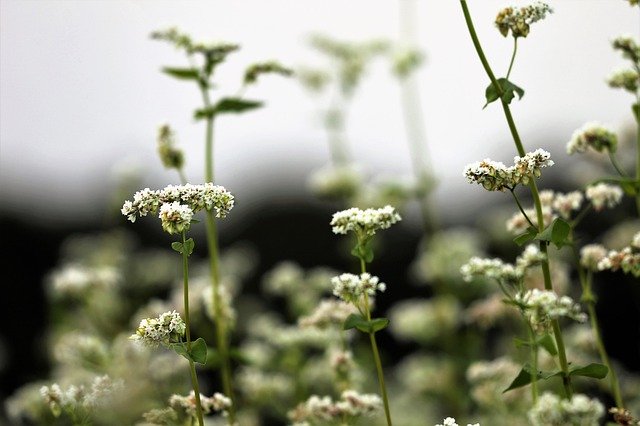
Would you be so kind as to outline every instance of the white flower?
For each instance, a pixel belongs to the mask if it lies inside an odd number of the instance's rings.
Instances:
[[[632,241],[631,246],[637,249],[640,249],[640,232],[638,232],[634,234]]]
[[[622,88],[634,94],[638,89],[640,81],[640,74],[635,70],[631,68],[625,68],[614,71],[608,78],[607,82],[611,88]]]
[[[220,393],[216,392],[213,396],[209,397],[200,394],[200,399],[202,411],[204,415],[216,412],[226,412],[231,407],[232,403],[231,399]],[[174,394],[169,398],[169,405],[176,410],[181,410],[185,412],[190,416],[195,417],[197,411],[195,393],[192,389],[187,397],[185,396]]]
[[[630,273],[637,277],[640,277],[640,253],[633,251],[632,247],[625,247],[619,251],[613,250],[609,251],[606,256],[599,261],[596,268],[601,271],[606,270],[616,271],[620,269],[625,273]]]
[[[336,326],[341,327],[344,322],[349,315],[357,312],[356,308],[352,305],[346,302],[333,299],[325,299],[320,301],[320,303],[310,315],[301,317],[299,318],[298,322],[301,327],[311,327],[326,328],[332,326]]]
[[[581,128],[576,130],[567,144],[567,153],[569,154],[586,152],[590,148],[598,152],[602,152],[606,150],[609,152],[615,152],[617,147],[617,135],[597,122],[588,122]]]
[[[602,183],[601,183],[587,187],[586,192],[586,198],[591,201],[595,210],[600,212],[605,206],[608,208],[613,208],[620,203],[623,195],[622,190],[617,186]]]
[[[515,235],[523,233],[532,226],[531,225],[520,211],[518,211],[512,215],[512,217],[507,220],[506,227],[509,232]],[[550,225],[557,216],[553,212],[552,207],[542,205],[543,225],[545,228]],[[527,216],[536,227],[538,226],[537,219],[537,214],[535,209],[531,208],[532,209],[524,209]]]
[[[546,15],[553,12],[552,8],[547,4],[538,1],[530,5],[521,8],[513,7],[508,7],[501,10],[498,14],[495,20],[495,24],[502,35],[506,37],[510,30],[513,37],[526,37],[530,31],[530,24],[538,21],[544,19]]]
[[[149,318],[141,320],[140,324],[135,334],[130,337],[131,340],[138,341],[153,347],[160,345],[168,346],[171,343],[179,342],[186,330],[186,326],[179,314],[175,311],[170,311],[162,314],[157,318]]]
[[[162,223],[162,227],[167,233],[172,234],[181,233],[187,231],[190,227],[191,221],[193,217],[193,211],[189,206],[181,204],[176,201],[169,204],[164,204],[160,207],[159,216]]]
[[[585,322],[587,319],[587,315],[581,311],[580,306],[567,296],[558,296],[555,292],[546,290],[533,289],[515,296],[515,301],[524,309],[524,313],[536,331],[544,331],[548,326],[551,320],[561,317],[568,317],[580,322]]]
[[[554,210],[560,214],[564,219],[569,219],[571,215],[571,212],[579,209],[581,205],[583,200],[583,194],[579,191],[573,191],[565,194],[559,193],[555,194],[552,206]]]
[[[459,426],[456,421],[455,418],[449,417],[448,417],[444,419],[442,424],[437,424],[434,426]],[[479,422],[474,424],[467,424],[467,426],[480,426]]]
[[[472,257],[469,262],[462,266],[460,270],[464,280],[470,283],[476,275],[482,277],[489,279],[494,279],[502,282],[514,284],[519,282],[523,277],[523,272],[517,269],[512,265],[504,262],[500,259],[496,258],[492,259],[485,259],[477,257]]]
[[[374,235],[377,230],[386,229],[401,220],[400,216],[392,206],[388,205],[382,208],[362,210],[358,208],[352,208],[338,212],[334,214],[330,223],[332,230],[335,234],[347,234],[347,232],[352,231],[358,235],[364,237],[369,237]]]
[[[313,395],[304,402],[300,404],[293,410],[288,413],[288,417],[294,422],[315,421],[329,422],[337,420],[343,421],[347,418],[355,418],[367,415],[372,415],[380,411],[382,407],[382,400],[378,395],[372,394],[361,394],[354,390],[345,390],[341,395],[340,400],[334,402],[330,396],[323,396]]]
[[[584,267],[590,270],[594,271],[598,270],[598,264],[607,254],[606,248],[599,244],[588,244],[583,247],[580,251],[580,264]]]
[[[333,290],[333,294],[346,302],[357,304],[359,303],[361,298],[365,293],[369,296],[375,296],[376,291],[384,292],[386,289],[386,284],[379,282],[379,278],[368,273],[362,273],[360,276],[348,273],[345,273],[332,278]]]
[[[604,406],[596,399],[590,399],[586,396],[582,394],[574,394],[570,400],[564,399],[546,391],[538,400],[535,406],[529,411],[528,416],[530,421],[533,426],[597,426],[601,423],[599,421],[604,413]]]

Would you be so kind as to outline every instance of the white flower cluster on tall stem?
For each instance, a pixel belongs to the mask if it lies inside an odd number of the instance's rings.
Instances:
[[[611,153],[616,151],[618,142],[616,134],[596,121],[587,123],[575,131],[572,136],[566,147],[568,154],[583,153],[590,149],[599,152],[607,151]]]
[[[362,297],[365,293],[370,296],[375,296],[376,291],[384,292],[386,289],[386,284],[379,282],[379,278],[368,273],[364,273],[357,275],[348,273],[344,273],[338,276],[333,277],[331,281],[333,285],[333,294],[348,303],[353,303],[358,307]]]
[[[533,426],[598,426],[600,419],[604,413],[604,406],[596,399],[591,399],[582,394],[575,394],[569,399],[563,399],[556,395],[546,391],[538,400],[534,407],[529,411],[528,416],[530,421]]]
[[[332,230],[335,234],[346,234],[351,231],[362,237],[371,237],[379,230],[386,229],[402,219],[393,206],[388,205],[377,209],[371,208],[364,210],[357,208],[352,208],[338,212],[334,214],[330,223]]]
[[[332,421],[343,420],[346,418],[355,418],[367,415],[373,415],[382,409],[382,400],[378,395],[372,394],[361,394],[354,390],[346,390],[341,395],[340,400],[334,401],[328,396],[321,397],[317,395],[313,395],[306,401],[300,404],[293,410],[289,414],[289,418],[294,422],[300,423],[307,421],[313,424],[325,424]]]
[[[181,204],[176,201],[175,202],[162,204],[159,213],[159,217],[161,220],[163,230],[170,234],[178,234],[188,230],[190,227],[191,221],[193,217],[193,210],[187,205]]]
[[[573,191],[565,194],[561,193],[555,193],[554,199],[552,204],[553,210],[559,213],[559,215],[565,219],[569,219],[573,211],[579,210],[581,205],[584,198],[582,192],[578,191]]]
[[[220,393],[216,392],[210,398],[200,394],[200,398],[203,414],[209,414],[215,412],[226,412],[231,407],[232,403],[231,399]],[[169,404],[171,408],[178,411],[182,410],[192,417],[196,417],[196,402],[195,393],[193,390],[186,396],[174,394],[169,398]]]
[[[550,153],[541,149],[537,149],[536,151],[528,153],[524,157],[514,156],[514,165],[509,167],[500,162],[496,162],[488,159],[470,164],[466,166],[463,175],[467,179],[469,183],[475,183],[483,186],[486,190],[493,191],[502,191],[515,188],[519,184],[527,184],[532,177],[540,177],[542,168],[551,166],[555,163],[550,159]]]
[[[167,346],[171,343],[175,343],[180,341],[186,330],[185,323],[176,311],[170,311],[162,314],[157,318],[149,318],[141,320],[135,334],[129,337],[132,340],[141,342],[149,346],[156,347],[160,345]]]
[[[520,256],[516,260],[515,266],[505,262],[498,258],[490,259],[486,259],[474,257],[461,267],[460,271],[465,281],[470,282],[477,276],[489,279],[494,279],[505,284],[517,284],[523,279],[527,269],[537,265],[541,262],[545,260],[545,255],[534,245],[532,244],[527,246]]]
[[[567,296],[558,296],[555,292],[547,290],[532,289],[520,294],[516,295],[514,301],[524,309],[524,313],[535,330],[540,332],[547,330],[551,321],[560,317],[566,317],[571,318],[579,322],[585,322],[587,319],[587,315],[581,311],[580,306]]]
[[[545,18],[547,14],[553,13],[553,9],[545,3],[539,1],[524,7],[508,7],[501,10],[498,14],[495,20],[495,24],[502,35],[506,37],[510,30],[513,37],[526,37],[530,31],[530,24],[536,22]]]
[[[596,211],[602,211],[605,207],[609,208],[613,208],[621,202],[623,194],[622,190],[617,186],[604,183],[588,186],[585,192],[587,198],[592,204]]]
[[[555,192],[551,190],[540,191],[540,198],[543,221],[543,226],[546,227],[552,223],[559,216],[565,219],[570,219],[573,213],[579,210],[584,199],[583,194],[579,191],[574,191],[567,193]],[[525,232],[531,225],[522,212],[518,211],[507,220],[506,225],[507,230],[515,235]],[[535,209],[531,208],[525,208],[524,211],[531,222],[537,227],[537,215]]]
[[[434,426],[459,426],[455,418],[449,417],[448,417],[444,419],[442,424],[437,424]],[[467,426],[480,426],[479,422],[474,424],[467,424]]]
[[[138,216],[143,217],[150,213],[155,214],[161,205],[177,202],[180,204],[186,205],[195,213],[201,210],[205,209],[209,211],[215,210],[217,217],[224,218],[234,206],[234,198],[232,194],[223,187],[209,182],[204,184],[198,185],[187,184],[183,185],[169,185],[163,189],[154,191],[146,188],[135,193],[132,201],[126,200],[120,212],[132,222],[134,222]]]

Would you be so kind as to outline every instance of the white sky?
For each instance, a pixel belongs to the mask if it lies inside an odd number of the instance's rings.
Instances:
[[[319,62],[319,56],[305,45],[308,34],[319,31],[341,39],[362,40],[374,37],[398,38],[398,1],[345,0],[285,0],[205,1],[111,0],[43,1],[0,0],[0,197],[3,207],[22,212],[45,206],[55,215],[80,215],[83,208],[108,191],[114,166],[124,160],[142,165],[148,173],[147,184],[156,187],[177,181],[174,175],[163,170],[155,155],[156,126],[167,121],[177,130],[178,140],[187,152],[190,181],[202,181],[203,124],[192,121],[192,110],[201,103],[196,87],[169,78],[158,71],[163,66],[184,66],[184,56],[169,46],[149,39],[149,32],[175,25],[199,39],[233,41],[244,47],[219,70],[221,93],[234,93],[245,65],[272,57],[293,66]],[[556,13],[534,25],[530,36],[521,42],[512,80],[526,89],[525,99],[512,105],[525,145],[532,150],[540,146],[551,151],[558,168],[568,161],[563,147],[575,128],[596,119],[617,129],[629,122],[631,97],[608,88],[603,79],[624,62],[610,47],[610,40],[623,33],[640,33],[639,11],[621,0],[550,0]],[[480,192],[466,184],[461,175],[465,164],[490,156],[509,163],[514,154],[501,109],[495,104],[482,111],[484,89],[488,82],[472,47],[457,0],[422,0],[417,2],[418,41],[428,58],[419,75],[430,152],[440,181],[439,197],[445,207],[453,198],[475,196]],[[270,76],[248,91],[247,97],[266,100],[268,107],[249,114],[221,119],[216,132],[216,180],[237,194],[238,200],[249,205],[268,193],[276,182],[288,191],[304,191],[306,174],[328,160],[325,136],[316,116],[319,104],[295,82]],[[378,173],[409,175],[410,169],[397,86],[381,63],[368,76],[351,111],[349,134],[353,150],[365,165]],[[493,18],[505,1],[473,0],[468,1],[481,40],[497,75],[505,73],[512,41],[502,37],[493,26]]]

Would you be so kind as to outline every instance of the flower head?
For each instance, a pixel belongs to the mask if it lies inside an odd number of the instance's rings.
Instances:
[[[574,132],[571,139],[567,144],[567,153],[569,154],[586,152],[589,148],[599,152],[607,151],[611,153],[616,151],[618,142],[616,134],[597,122],[590,122]]]
[[[498,14],[495,20],[495,25],[503,36],[506,37],[510,30],[513,37],[527,37],[530,31],[530,25],[535,22],[544,19],[548,13],[552,13],[553,11],[550,6],[545,3],[539,2],[534,3],[534,4],[519,8],[513,7],[508,7],[501,10]]]
[[[563,399],[549,392],[545,392],[538,400],[534,407],[529,411],[528,416],[530,421],[533,426],[596,426],[600,424],[599,420],[604,415],[604,406],[596,399],[591,399],[582,394],[575,394],[569,399]]]
[[[157,318],[148,318],[141,320],[138,328],[135,333],[129,339],[141,342],[149,346],[156,347],[160,345],[167,346],[171,343],[175,343],[180,341],[186,330],[186,326],[179,314],[175,311],[170,311],[162,314]]]
[[[581,248],[580,253],[580,264],[584,267],[592,271],[597,271],[599,262],[607,255],[607,251],[602,245],[598,244],[588,244]]]
[[[363,273],[358,276],[350,273],[345,273],[332,278],[333,290],[333,294],[346,302],[357,304],[359,303],[361,298],[365,293],[369,296],[375,296],[376,291],[384,292],[386,289],[386,284],[379,282],[379,278],[368,273]]]
[[[622,35],[613,40],[612,45],[614,49],[621,51],[624,57],[630,60],[635,64],[638,64],[640,61],[640,46],[636,40],[630,35]]]
[[[568,317],[580,322],[585,322],[587,318],[586,314],[582,312],[580,306],[567,296],[559,296],[553,291],[533,289],[515,296],[515,301],[524,311],[524,313],[536,331],[542,331],[547,329],[551,320],[561,317]]]
[[[160,207],[159,216],[162,222],[162,227],[167,233],[172,234],[181,233],[187,231],[190,227],[191,221],[193,217],[193,211],[189,206],[181,204],[176,201],[169,204],[164,204]]]
[[[386,229],[401,220],[400,216],[396,211],[394,207],[389,205],[376,209],[371,208],[364,210],[357,208],[352,208],[338,212],[334,214],[330,223],[335,234],[346,234],[350,231],[354,232],[359,236],[366,238],[373,236],[379,230]]]
[[[585,194],[587,199],[591,202],[596,211],[602,211],[605,207],[609,208],[613,208],[620,203],[623,195],[622,190],[617,186],[602,183],[601,183],[587,187]]]
[[[625,68],[615,71],[608,77],[607,82],[611,88],[621,88],[635,94],[640,84],[640,76],[637,71],[631,68]]]

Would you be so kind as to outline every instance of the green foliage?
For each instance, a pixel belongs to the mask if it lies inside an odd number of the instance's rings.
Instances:
[[[366,320],[365,318],[360,315],[356,314],[351,314],[345,321],[343,327],[344,330],[347,330],[355,328],[362,332],[367,333],[375,333],[385,328],[389,325],[389,319],[385,318],[375,318],[370,320]]]
[[[198,81],[200,78],[200,74],[198,70],[194,68],[165,67],[162,70],[162,72],[173,77],[177,79],[184,80],[193,80]]]
[[[230,113],[242,113],[254,109],[259,108],[263,106],[263,102],[257,101],[245,100],[238,98],[222,98],[213,106],[196,110],[193,117],[197,120],[203,119],[212,118],[219,114]]]
[[[560,218],[556,218],[552,223],[536,236],[536,239],[547,242],[552,243],[558,248],[560,248],[565,245],[569,244],[568,237],[571,230],[571,226],[564,219]]]
[[[483,108],[484,108],[491,103],[501,98],[505,103],[510,104],[517,93],[519,100],[523,97],[525,91],[505,78],[500,78],[496,80],[499,86],[497,88],[492,82],[485,90],[486,103]]]
[[[199,338],[191,343],[191,349],[189,352],[188,346],[186,342],[173,343],[169,346],[177,353],[187,359],[203,365],[207,363],[207,346],[205,341],[203,338]]]

